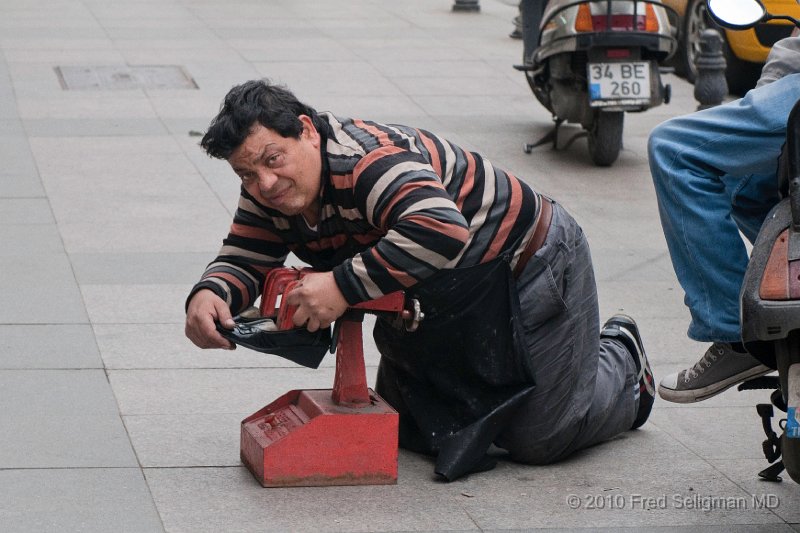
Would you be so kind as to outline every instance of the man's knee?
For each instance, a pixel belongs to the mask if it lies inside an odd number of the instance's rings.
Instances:
[[[678,119],[671,119],[657,125],[650,133],[648,140],[648,155],[651,168],[657,161],[662,162],[666,160],[668,151],[670,151],[670,147],[674,147],[677,140],[680,136],[681,127]]]

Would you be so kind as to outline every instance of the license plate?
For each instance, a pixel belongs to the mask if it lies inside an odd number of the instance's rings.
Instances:
[[[588,63],[588,70],[590,105],[597,106],[633,103],[644,103],[650,100],[651,93],[650,78],[650,66],[648,62],[617,62],[613,63]]]

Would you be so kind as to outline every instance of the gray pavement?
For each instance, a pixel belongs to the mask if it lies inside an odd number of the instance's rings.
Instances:
[[[480,13],[452,13],[450,0],[157,0],[1,0],[0,5],[0,415],[0,532],[113,532],[637,530],[676,531],[794,531],[800,521],[800,493],[796,485],[759,483],[762,436],[754,405],[764,394],[729,392],[701,404],[680,407],[659,400],[647,425],[554,466],[538,467],[501,462],[495,470],[444,485],[433,478],[431,459],[401,451],[396,486],[263,489],[238,462],[239,421],[291,388],[330,388],[333,376],[332,357],[316,372],[246,350],[202,352],[183,338],[183,298],[219,247],[235,205],[239,185],[226,164],[204,157],[192,132],[203,131],[230,86],[264,75],[285,83],[319,110],[428,128],[481,152],[565,204],[585,228],[594,252],[603,317],[621,308],[639,320],[657,379],[695,361],[705,348],[684,337],[688,318],[660,229],[645,153],[647,133],[662,119],[694,110],[691,85],[669,75],[675,98],[670,105],[626,117],[625,148],[615,166],[603,170],[590,165],[584,140],[557,154],[546,147],[526,156],[521,145],[547,132],[551,120],[512,65],[520,60],[521,43],[508,38],[516,11],[513,0],[482,0]],[[138,67],[155,65],[180,66],[198,88],[180,88],[138,87],[136,77],[93,77],[67,67]],[[368,373],[372,381],[378,359],[373,344],[367,344]],[[84,81],[96,88],[67,90],[62,84]]]

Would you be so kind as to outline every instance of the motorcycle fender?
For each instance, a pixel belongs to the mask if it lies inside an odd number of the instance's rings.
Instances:
[[[800,329],[800,299],[766,300],[761,296],[761,287],[770,257],[780,236],[791,224],[791,210],[788,198],[783,200],[770,211],[760,231],[753,248],[740,293],[740,322],[742,326],[742,339],[748,349],[756,358],[775,361],[768,342],[786,338],[791,331]]]

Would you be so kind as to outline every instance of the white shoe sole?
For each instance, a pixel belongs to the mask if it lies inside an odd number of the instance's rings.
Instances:
[[[675,403],[692,403],[702,401],[721,393],[731,387],[744,381],[773,372],[774,370],[764,365],[759,365],[746,371],[731,377],[723,381],[700,389],[682,390],[678,390],[667,388],[660,384],[658,388],[659,396],[664,400]]]

